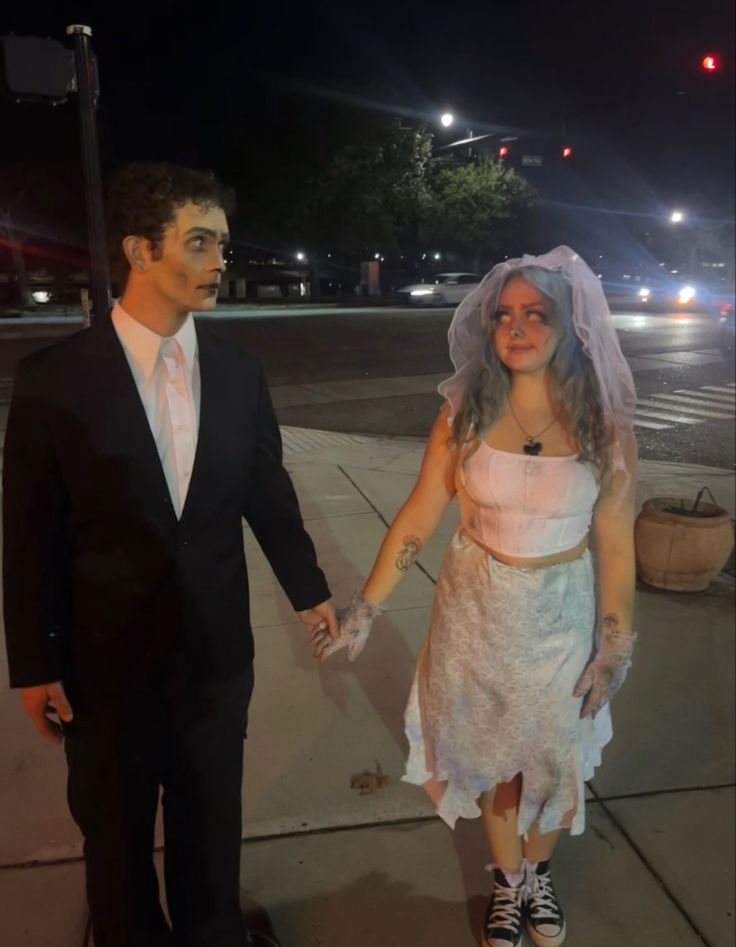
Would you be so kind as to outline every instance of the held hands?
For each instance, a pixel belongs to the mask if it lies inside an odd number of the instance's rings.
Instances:
[[[63,728],[50,719],[48,714],[55,711],[64,723],[70,723],[73,719],[73,711],[67,699],[62,682],[58,681],[29,687],[21,688],[20,693],[21,701],[24,709],[41,735],[54,744],[59,745],[63,742]]]
[[[573,691],[573,697],[585,697],[580,712],[581,719],[592,713],[593,719],[601,709],[615,694],[623,683],[631,663],[636,634],[619,632],[616,621],[605,618],[603,624],[600,646],[583,671]]]
[[[336,637],[331,638],[326,630],[318,631],[313,638],[316,656],[321,661],[347,646],[349,660],[353,661],[357,659],[366,644],[374,619],[386,609],[366,601],[359,590],[353,594],[350,604],[346,609],[338,611],[339,630]]]
[[[310,640],[314,648],[315,657],[319,658],[320,654],[318,648],[317,642],[323,640],[327,641],[336,640],[338,633],[337,619],[334,608],[330,601],[326,601],[309,609],[297,612],[299,618],[305,626],[310,636]]]

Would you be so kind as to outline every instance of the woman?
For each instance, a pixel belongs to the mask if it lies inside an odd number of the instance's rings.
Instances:
[[[621,352],[599,282],[581,258],[565,246],[544,255],[498,264],[457,310],[448,335],[456,373],[439,387],[446,401],[433,428],[416,485],[387,534],[366,585],[342,616],[339,639],[315,636],[323,658],[346,645],[352,659],[360,652],[380,607],[433,532],[454,495],[458,496],[462,522],[446,553],[438,579],[429,635],[423,647],[406,713],[406,731],[410,748],[405,781],[425,786],[443,819],[452,827],[458,817],[481,816],[492,854],[493,890],[484,925],[484,945],[512,947],[521,943],[524,922],[534,944],[554,947],[565,940],[566,923],[551,881],[550,860],[562,828],[581,834],[585,816],[584,780],[590,778],[612,733],[608,701],[621,684],[630,663],[635,635],[631,627],[635,583],[633,521],[636,450],[631,426],[636,395],[631,374]]]

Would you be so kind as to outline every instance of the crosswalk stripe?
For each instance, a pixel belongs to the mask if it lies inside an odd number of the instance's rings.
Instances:
[[[729,383],[724,386],[703,386],[703,390],[719,392],[732,393],[736,385],[733,383]]]
[[[653,411],[647,408],[640,408],[638,405],[643,403],[647,405],[652,404],[652,402],[638,402],[635,414],[636,418],[640,415],[683,424],[700,424],[704,422],[704,418],[694,418],[678,414],[674,414],[668,411]],[[667,406],[660,406],[663,408]]]
[[[676,389],[674,394],[684,395],[696,398],[700,401],[718,406],[736,406],[736,392],[729,394],[723,394],[684,389]]]
[[[659,394],[655,396],[658,400],[648,399],[641,399],[637,402],[647,406],[672,410],[677,409],[684,413],[717,419],[734,419],[734,412],[727,413],[727,408],[717,411],[707,410],[695,399],[666,394]],[[662,405],[663,401],[668,403]]]
[[[632,424],[636,427],[641,427],[654,430],[662,430],[671,429],[671,425],[642,420],[635,416]]]
[[[682,399],[684,403],[694,404],[727,411],[736,409],[736,401],[725,396],[704,395],[698,396],[693,394],[676,391],[672,394]],[[661,395],[654,395],[654,397],[661,397]]]

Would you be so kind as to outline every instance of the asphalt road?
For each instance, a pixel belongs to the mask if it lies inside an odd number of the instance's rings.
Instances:
[[[219,310],[203,318],[223,334],[261,360],[272,388],[412,377],[451,372],[446,335],[452,315],[451,309],[431,310],[399,308],[339,308],[314,307],[260,308]],[[624,353],[631,362],[641,400],[669,398],[681,388],[708,396],[708,386],[724,386],[734,381],[733,356],[719,354],[718,320],[712,317],[687,313],[655,315],[631,312],[613,315]],[[389,396],[379,389],[368,397],[278,406],[277,413],[282,424],[348,432],[426,436],[441,401],[432,390]],[[653,418],[663,407],[647,405],[649,423],[665,422],[663,430],[638,428],[641,456],[732,468],[734,463],[734,425],[731,412],[719,417],[696,416],[697,424]],[[73,331],[68,319],[61,327],[15,323],[10,337],[0,329],[0,401],[8,389],[18,360],[27,353],[51,342],[46,333]],[[672,417],[684,417],[676,409]]]

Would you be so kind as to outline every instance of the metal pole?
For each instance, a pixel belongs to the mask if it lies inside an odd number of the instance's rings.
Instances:
[[[103,206],[101,178],[95,116],[94,62],[91,45],[92,30],[89,26],[75,24],[66,27],[66,35],[72,37],[75,59],[75,67],[78,93],[81,145],[86,187],[85,191],[87,214],[91,271],[92,309],[94,320],[108,317],[111,307],[111,294]]]

